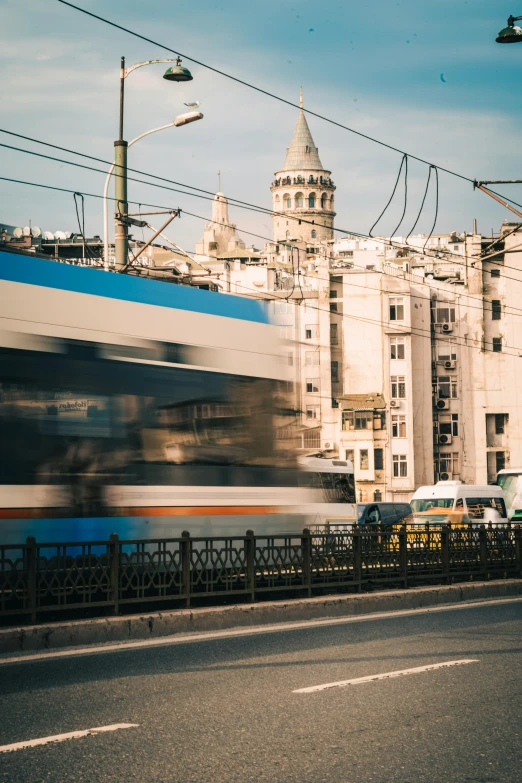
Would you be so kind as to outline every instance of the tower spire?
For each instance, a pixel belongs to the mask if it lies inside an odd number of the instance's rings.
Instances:
[[[303,96],[302,85],[300,88],[300,107],[301,111],[302,111],[304,107]]]

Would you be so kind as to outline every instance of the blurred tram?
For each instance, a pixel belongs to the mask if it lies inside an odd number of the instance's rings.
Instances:
[[[297,415],[284,395],[289,371],[280,349],[277,333],[260,302],[234,296],[0,252],[0,543],[19,543],[32,535],[40,542],[69,542],[107,539],[112,532],[124,539],[178,537],[186,529],[195,537],[243,535],[250,528],[258,535],[293,534],[332,515],[352,517],[355,499],[352,464],[314,458],[298,460],[294,441],[280,437]]]

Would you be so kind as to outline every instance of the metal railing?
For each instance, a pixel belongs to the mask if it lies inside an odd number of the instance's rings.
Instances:
[[[194,538],[187,532],[177,539],[121,540],[114,533],[109,540],[78,543],[39,543],[29,537],[24,545],[0,545],[0,617],[5,621],[21,615],[34,623],[43,613],[101,609],[116,614],[144,605],[190,607],[193,602],[207,604],[228,599],[253,601],[263,597],[293,594],[310,596],[316,592],[343,590],[358,592],[380,586],[406,587],[420,584],[522,576],[522,532],[519,526],[492,527],[404,526],[397,529],[379,530],[374,526],[358,527],[348,525],[341,529],[305,529],[301,535],[257,536],[249,530],[244,537]]]

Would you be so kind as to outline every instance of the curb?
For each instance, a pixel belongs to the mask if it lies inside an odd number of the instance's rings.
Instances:
[[[301,621],[355,616],[381,612],[421,608],[472,601],[522,595],[522,579],[507,579],[488,582],[478,582],[397,590],[368,594],[335,595],[310,598],[206,608],[188,609],[94,619],[70,621],[0,629],[0,654],[59,649],[69,647],[157,638],[173,635]]]

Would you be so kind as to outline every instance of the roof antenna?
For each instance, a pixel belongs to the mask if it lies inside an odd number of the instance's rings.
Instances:
[[[302,87],[300,87],[300,109],[302,110],[304,107],[303,96]]]
[[[218,175],[218,192],[221,192],[221,173],[219,169],[217,173]]]

